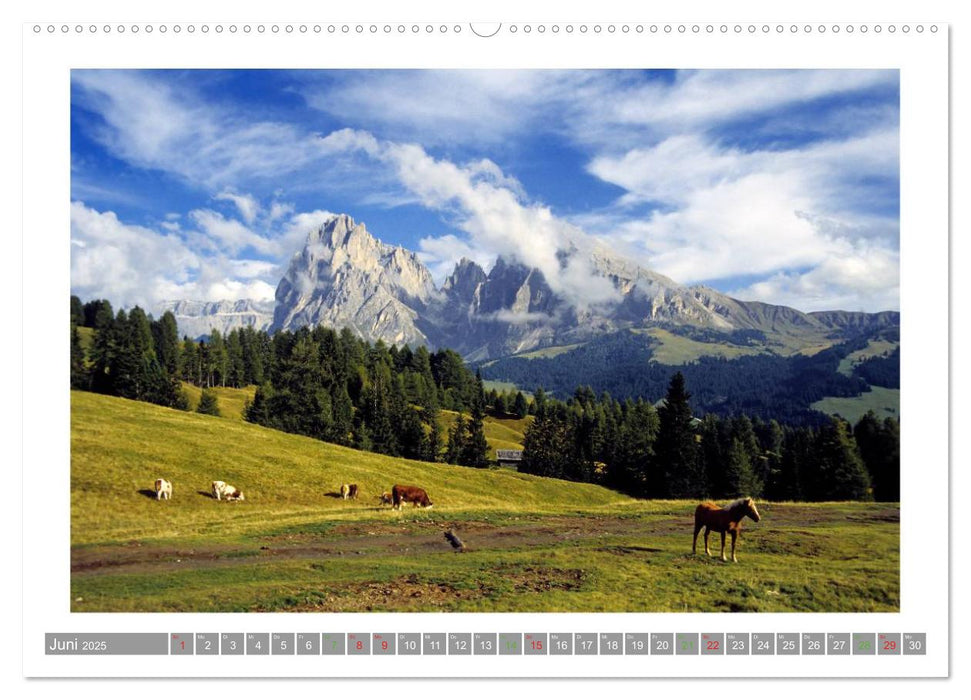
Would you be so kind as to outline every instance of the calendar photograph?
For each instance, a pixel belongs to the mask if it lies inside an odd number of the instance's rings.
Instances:
[[[623,70],[278,70],[72,69],[70,79],[70,612],[880,613],[901,611],[901,364],[900,71],[893,69]]]

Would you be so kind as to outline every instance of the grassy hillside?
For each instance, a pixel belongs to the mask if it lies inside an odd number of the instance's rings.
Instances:
[[[253,400],[256,390],[256,386],[250,386],[237,389],[229,387],[214,387],[212,391],[216,394],[218,406],[223,417],[235,420],[243,420],[243,413],[246,403]],[[191,410],[195,411],[201,398],[202,388],[183,382],[182,386],[188,397]]]
[[[489,459],[495,459],[495,449],[523,449],[523,442],[525,430],[532,418],[528,417],[523,419],[511,418],[503,419],[487,416],[484,420],[484,431],[490,450]],[[453,411],[441,411],[441,424],[444,440],[454,424],[458,414]]]
[[[762,523],[746,523],[736,565],[690,552],[692,501],[637,501],[603,488],[535,477],[502,470],[481,470],[403,460],[347,449],[237,421],[177,411],[111,397],[74,392],[71,398],[71,611],[78,611],[737,611],[893,611],[899,609],[899,507],[895,504],[760,504]],[[424,486],[435,503],[434,510],[380,508],[375,496],[397,482]],[[207,494],[212,479],[226,480],[245,492],[244,502],[217,502]],[[150,487],[158,475],[174,482],[173,500],[156,502]],[[363,493],[358,501],[341,501],[335,494],[341,482],[357,482]],[[466,542],[467,552],[453,552],[441,534],[451,526]]]
[[[839,415],[852,423],[856,423],[866,412],[871,410],[881,419],[887,417],[900,418],[900,390],[873,386],[870,390],[857,397],[826,397],[812,404],[813,409],[832,415]]]
[[[864,348],[853,352],[842,359],[838,367],[838,371],[847,376],[851,375],[855,366],[872,357],[877,357],[886,356],[890,354],[899,346],[899,342],[882,339],[871,339]]]

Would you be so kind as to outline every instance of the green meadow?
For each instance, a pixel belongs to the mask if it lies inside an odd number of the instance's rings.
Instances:
[[[530,476],[505,469],[477,469],[404,460],[348,449],[234,420],[228,399],[221,419],[90,393],[71,392],[71,611],[108,611],[894,611],[899,609],[899,504],[860,503],[760,503],[761,523],[746,520],[735,564],[691,550],[693,501],[640,501],[602,487]],[[396,483],[422,486],[435,508],[393,510],[380,504],[379,495]],[[214,501],[207,491],[215,478],[231,483],[246,494],[243,502]],[[173,500],[157,502],[151,489],[157,476],[173,482]],[[492,439],[520,445],[525,423],[493,427],[510,431]],[[357,483],[361,497],[346,502],[337,496],[341,483]],[[442,534],[450,527],[465,542],[464,552],[453,549]],[[712,534],[712,551],[718,553],[718,536]]]

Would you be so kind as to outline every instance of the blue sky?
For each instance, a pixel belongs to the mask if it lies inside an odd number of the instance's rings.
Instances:
[[[72,72],[72,291],[85,298],[106,297],[117,305],[150,307],[164,299],[270,298],[287,263],[310,231],[334,213],[347,212],[383,241],[418,251],[440,281],[463,255],[489,267],[500,253],[542,268],[556,290],[583,297],[585,280],[560,276],[554,251],[568,241],[594,241],[685,284],[705,284],[732,295],[809,309],[899,309],[899,77],[896,71],[77,71]]]

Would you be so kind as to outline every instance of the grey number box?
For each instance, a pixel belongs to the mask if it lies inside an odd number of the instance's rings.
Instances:
[[[799,655],[800,651],[800,637],[799,633],[778,633],[776,636],[776,653],[779,655]]]
[[[600,633],[599,638],[599,653],[602,655],[623,655],[624,646],[622,633]]]
[[[775,655],[775,635],[772,633],[760,633],[751,633],[751,653],[754,655]]]
[[[829,633],[827,636],[827,655],[851,655],[851,635],[848,633]]]
[[[398,655],[421,655],[421,633],[398,633],[397,640]]]
[[[877,655],[901,655],[901,637],[900,633],[879,633],[877,639]]]
[[[273,655],[293,655],[295,652],[294,647],[295,633],[272,633],[271,638],[271,650]]]
[[[675,644],[675,653],[678,655],[696,655],[699,653],[698,640],[699,635],[696,633],[676,633]]]
[[[320,655],[320,641],[321,637],[320,633],[297,633],[296,638],[296,653],[299,655]]]
[[[370,644],[370,635],[367,633],[347,633],[347,655],[370,655],[371,651]]]
[[[574,653],[577,655],[597,655],[598,651],[598,641],[596,633],[576,633],[574,637]]]
[[[650,648],[650,639],[648,633],[627,633],[625,636],[625,653],[628,655],[645,655],[649,654]]]
[[[873,655],[877,652],[875,650],[876,642],[876,635],[873,633],[853,633],[852,638],[853,655]]]
[[[674,654],[674,635],[671,633],[651,633],[651,651],[652,655],[670,655]]]
[[[269,633],[246,633],[246,655],[268,655],[270,651]]]
[[[345,633],[322,633],[321,638],[321,653],[324,655],[345,655],[346,651],[346,637]]]
[[[395,655],[396,651],[395,646],[395,635],[391,633],[374,633],[372,637],[372,649],[374,655]]]
[[[725,644],[724,633],[703,633],[701,636],[700,650],[702,655],[724,655],[725,651],[724,646]]]
[[[422,655],[446,655],[446,635],[443,633],[423,633],[422,642]]]
[[[524,644],[523,649],[525,655],[548,655],[548,633],[526,633],[524,636]]]
[[[903,633],[903,655],[926,655],[926,633]]]
[[[749,633],[726,633],[725,648],[726,655],[748,655],[750,651],[750,637]]]
[[[175,655],[193,655],[194,651],[194,635],[190,633],[174,633],[170,635],[170,654]]]
[[[550,633],[549,637],[550,655],[573,655],[573,633]]]
[[[222,633],[220,636],[220,655],[243,655],[245,650],[244,634],[240,633]]]
[[[825,655],[826,651],[826,635],[823,633],[802,633],[802,646],[801,653],[804,655]]]
[[[448,653],[451,655],[470,655],[472,652],[472,635],[469,633],[448,633]]]
[[[195,650],[197,655],[219,655],[219,635],[216,633],[195,633]]]
[[[497,633],[474,633],[473,640],[474,653],[477,655],[496,655],[498,651]]]
[[[522,654],[522,633],[499,633],[498,637],[499,651],[499,655],[518,655]]]

